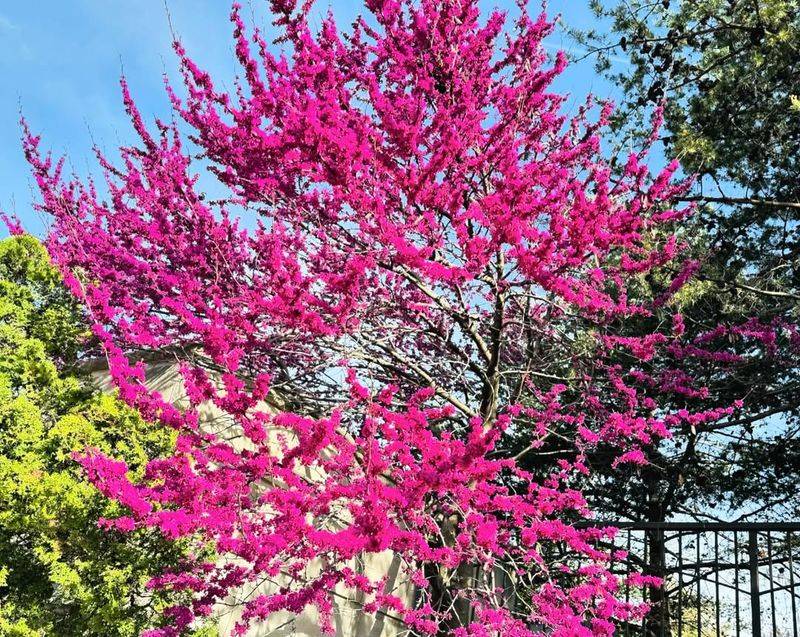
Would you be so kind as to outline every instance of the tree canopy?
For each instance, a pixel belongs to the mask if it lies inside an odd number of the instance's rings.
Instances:
[[[333,632],[332,588],[343,587],[362,600],[365,612],[390,614],[413,635],[611,635],[617,622],[640,618],[646,609],[618,597],[623,580],[609,570],[613,557],[598,544],[614,531],[576,526],[592,513],[578,488],[594,454],[608,454],[610,467],[651,466],[650,450],[673,431],[697,432],[735,415],[742,398],[714,391],[717,375],[776,342],[798,350],[797,326],[784,321],[689,322],[675,303],[699,269],[676,225],[689,211],[675,204],[691,185],[677,178],[677,162],[652,175],[647,167],[649,146],[658,138],[661,110],[642,149],[618,159],[602,149],[613,109],[590,101],[569,116],[551,85],[567,64],[565,54],[549,59],[542,42],[554,27],[545,15],[481,13],[477,0],[368,0],[368,16],[342,32],[330,16],[315,27],[308,3],[272,1],[278,49],[244,19],[237,3],[230,14],[241,75],[233,91],[223,89],[175,42],[184,88],[167,87],[175,118],[147,126],[124,79],[121,93],[138,141],[121,148],[119,161],[99,153],[105,187],[65,174],[64,163],[41,151],[41,139],[26,129],[24,146],[41,194],[40,208],[54,219],[47,246],[72,292],[85,303],[123,399],[149,421],[169,424],[179,432],[175,453],[148,464],[145,476],[132,476],[113,453],[87,453],[80,458],[92,482],[125,509],[111,524],[121,532],[155,527],[172,539],[195,537],[213,543],[223,560],[196,560],[158,578],[164,592],[190,594],[165,611],[171,624],[148,634],[166,637],[183,633],[233,589],[278,577],[281,586],[245,599],[237,635],[276,612],[317,609],[323,631]],[[144,349],[167,352],[178,361],[191,404],[183,411],[146,386],[143,366],[133,357]],[[419,594],[409,602],[353,566],[362,555],[392,551]],[[211,401],[248,443],[239,446],[199,426],[199,408]],[[199,156],[226,194],[211,200],[200,189]],[[633,573],[627,580],[640,586],[654,581]],[[504,444],[523,433],[524,449]],[[279,405],[264,409],[271,392],[280,396]],[[534,456],[535,472],[521,463]]]

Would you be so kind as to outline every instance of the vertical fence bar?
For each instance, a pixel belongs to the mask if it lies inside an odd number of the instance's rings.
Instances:
[[[670,616],[670,602],[667,595],[666,568],[666,550],[665,531],[662,527],[657,533],[659,540],[659,545],[661,548],[662,554],[659,559],[663,562],[663,576],[665,580],[663,586],[663,592],[660,611],[661,617],[661,637],[668,637],[671,635]]]
[[[631,573],[631,557],[632,533],[631,529],[627,529],[627,543],[626,574],[625,597],[626,604],[630,604],[630,585],[629,580]],[[625,624],[625,637],[629,637],[631,624],[630,620],[628,619]]]
[[[793,637],[798,637],[798,628],[796,603],[795,582],[793,564],[793,536],[792,532],[787,532],[786,537],[789,559],[789,572],[790,584],[791,604],[793,633]]]
[[[701,580],[701,569],[700,565],[701,561],[701,533],[699,530],[696,535],[696,580],[696,591],[697,599],[696,603],[697,621],[697,636],[702,637],[702,611]]]
[[[734,531],[734,559],[735,587],[735,598],[736,620],[736,637],[740,637],[741,628],[740,605],[739,571],[739,555],[738,532]]]
[[[759,573],[758,552],[758,533],[754,530],[748,531],[748,542],[750,581],[751,609],[752,637],[761,637],[761,622],[760,599]]]
[[[715,633],[716,637],[720,637],[721,626],[720,623],[720,583],[719,544],[719,531],[714,531],[714,561],[715,583]]]
[[[768,567],[770,594],[771,615],[772,631],[773,637],[777,637],[777,627],[775,601],[775,588],[773,572],[773,545],[770,531],[767,531],[767,543]]]
[[[648,568],[649,563],[648,561],[649,533],[646,529],[643,533],[643,541],[644,547],[643,551],[645,568]],[[647,602],[649,586],[644,586],[642,589],[642,596],[643,602]],[[648,615],[645,615],[642,620],[642,634],[646,634],[646,629],[648,621]]]
[[[683,567],[682,544],[682,532],[678,531],[678,575],[677,598],[677,602],[678,606],[677,610],[678,618],[678,637],[682,637],[683,631],[683,609],[682,605],[683,591]]]

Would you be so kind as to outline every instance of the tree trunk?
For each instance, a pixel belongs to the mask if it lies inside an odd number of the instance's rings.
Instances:
[[[650,637],[671,637],[670,618],[670,608],[669,599],[666,593],[666,550],[663,530],[648,530],[646,534],[647,552],[647,561],[645,565],[645,574],[661,578],[663,584],[647,586],[648,601],[651,607],[645,619],[645,636]]]
[[[671,637],[670,601],[667,595],[666,568],[666,548],[664,528],[645,531],[645,559],[644,574],[657,577],[663,582],[657,585],[650,585],[646,587],[647,600],[651,607],[644,621],[644,636],[649,637]],[[653,524],[663,524],[667,516],[668,502],[670,498],[669,489],[666,494],[662,491],[663,480],[656,471],[645,471],[643,477],[647,486],[647,522]]]
[[[463,565],[454,572],[440,565],[425,565],[426,576],[429,583],[430,599],[431,606],[438,611],[445,612],[449,609],[449,616],[440,625],[436,637],[450,637],[456,628],[468,626],[471,618],[471,604],[467,597],[458,597],[457,592],[462,591],[466,593],[474,585],[474,567],[467,565]]]

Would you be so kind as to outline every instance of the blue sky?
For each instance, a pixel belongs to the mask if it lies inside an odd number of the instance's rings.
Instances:
[[[43,135],[43,145],[58,154],[66,153],[76,171],[83,175],[92,169],[92,140],[108,150],[132,139],[119,96],[118,79],[123,68],[140,107],[147,116],[166,115],[168,111],[161,78],[164,71],[173,76],[176,66],[172,51],[167,8],[173,25],[193,57],[216,77],[232,78],[237,69],[232,52],[228,15],[229,0],[166,0],[132,0],[35,0],[0,3],[0,209],[19,215],[27,229],[41,236],[47,221],[36,216],[30,207],[36,196],[20,149],[18,120],[20,108],[35,131]],[[593,72],[589,63],[571,67],[562,79],[560,89],[569,92],[577,103],[588,93],[613,97],[613,89]],[[560,13],[565,22],[575,26],[588,26],[592,21],[584,0],[550,0],[550,13]],[[331,7],[338,19],[349,24],[362,3],[357,1],[335,0],[317,3],[317,12]],[[562,30],[548,39],[548,47],[554,50],[571,46]],[[514,6],[509,0],[484,1],[486,8]],[[263,19],[265,2],[254,0],[258,15]]]

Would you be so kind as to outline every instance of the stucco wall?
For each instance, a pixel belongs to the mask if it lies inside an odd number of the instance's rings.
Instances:
[[[407,634],[407,629],[389,614],[367,615],[360,610],[360,599],[353,597],[344,587],[340,586],[333,591],[334,621],[337,637],[399,637]],[[407,578],[400,559],[388,550],[381,553],[365,554],[347,565],[375,581],[388,576],[385,590],[411,603],[413,595],[413,587]],[[322,637],[318,624],[316,611],[311,609],[297,615],[286,612],[276,613],[250,630],[247,637]],[[177,366],[171,362],[150,362],[147,367],[147,384],[150,389],[160,392],[164,399],[180,407],[186,407],[188,401]],[[241,615],[240,600],[275,591],[280,585],[279,577],[277,581],[266,581],[257,587],[250,586],[238,591],[215,609],[219,620],[220,636],[229,636]],[[250,444],[232,422],[231,418],[211,403],[200,405],[199,412],[202,427],[223,437],[235,447],[241,449]],[[100,362],[93,373],[97,384],[103,391],[113,391],[113,385],[105,367]],[[321,470],[305,470],[306,478],[323,479]],[[279,435],[287,435],[286,431],[275,429],[269,432],[270,440],[276,441]],[[319,561],[308,564],[308,576],[320,567]],[[265,404],[258,408],[268,410]]]

